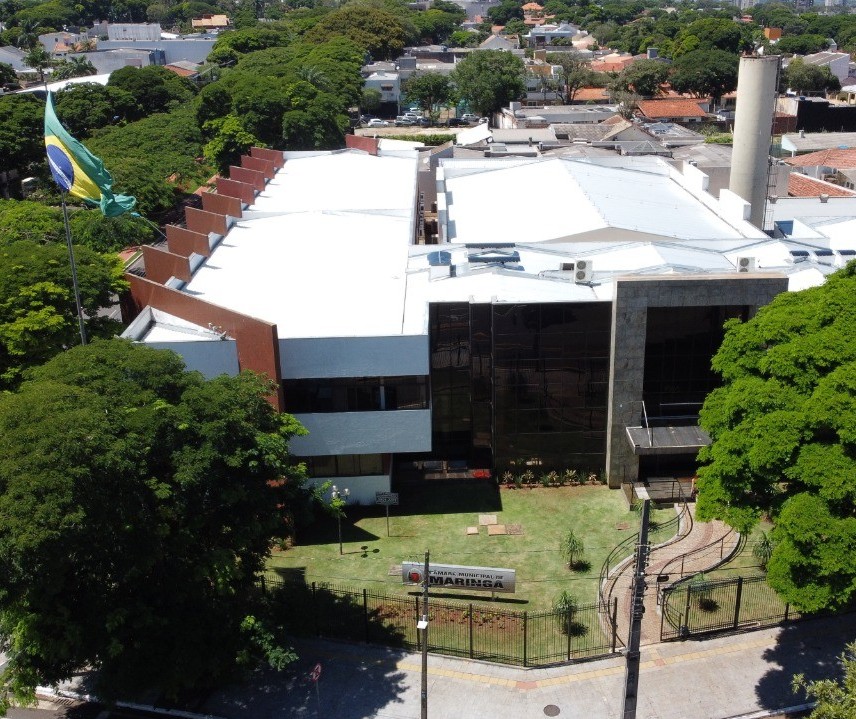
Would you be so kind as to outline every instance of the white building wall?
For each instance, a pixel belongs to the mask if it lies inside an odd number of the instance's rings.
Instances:
[[[308,435],[293,438],[290,443],[291,452],[297,456],[322,456],[348,454],[377,454],[430,451],[431,447],[431,410],[401,410],[392,411],[296,414],[295,418],[309,431]]]
[[[384,337],[345,337],[280,339],[280,350],[281,376],[285,379],[333,377],[379,377],[421,375],[429,375],[429,347],[427,335],[404,335]]]

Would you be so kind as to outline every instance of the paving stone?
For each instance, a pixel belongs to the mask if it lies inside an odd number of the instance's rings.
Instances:
[[[468,526],[466,529],[466,534],[469,535],[478,535],[479,533],[479,527],[477,526]]]
[[[506,525],[497,524],[493,524],[488,526],[488,536],[502,535],[507,535]]]
[[[480,514],[479,517],[479,524],[483,526],[497,525],[497,518],[495,514]]]

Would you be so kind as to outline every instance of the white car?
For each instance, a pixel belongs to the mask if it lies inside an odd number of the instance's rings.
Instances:
[[[377,118],[372,118],[366,123],[367,127],[387,127],[390,125],[387,121]]]

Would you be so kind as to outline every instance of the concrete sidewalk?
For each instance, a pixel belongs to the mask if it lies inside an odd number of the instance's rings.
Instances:
[[[637,716],[641,719],[717,719],[802,704],[806,699],[790,692],[791,677],[800,671],[812,679],[837,675],[837,658],[846,643],[856,638],[856,614],[842,617],[810,620],[781,627],[709,640],[668,643],[643,648]],[[301,717],[347,719],[412,719],[420,716],[421,655],[362,645],[318,641],[299,643],[300,662],[279,676],[259,673],[246,685],[230,687],[210,697],[203,711],[231,719]],[[622,715],[624,662],[622,657],[545,669],[524,669],[431,655],[428,664],[428,716],[440,719],[521,719],[550,716],[592,719],[616,719]],[[308,676],[315,664],[321,663],[321,678],[316,686]]]

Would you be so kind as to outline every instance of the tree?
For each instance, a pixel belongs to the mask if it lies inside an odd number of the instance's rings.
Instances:
[[[44,103],[32,94],[14,94],[0,97],[0,167],[6,170],[15,168],[21,171],[34,162],[44,161],[43,127]]]
[[[52,66],[54,62],[49,53],[40,45],[36,45],[29,50],[25,55],[23,59],[26,66],[33,70],[37,71],[39,76],[40,82],[44,82],[45,70]]]
[[[61,60],[54,63],[52,78],[56,80],[63,80],[71,78],[87,76],[96,74],[97,70],[88,58],[80,56],[76,57],[72,57],[68,60]]]
[[[78,342],[78,327],[67,248],[62,244],[41,245],[33,241],[20,241],[0,248],[0,388],[15,387],[25,369],[41,363]],[[87,319],[87,331],[93,336],[111,336],[116,330],[116,324],[97,314],[98,309],[111,305],[111,296],[126,287],[118,259],[102,256],[84,247],[76,246],[75,253],[81,300]]]
[[[833,75],[828,67],[818,67],[814,65],[806,64],[801,58],[794,58],[783,73],[783,84],[798,94],[825,92],[841,90],[840,79]]]
[[[849,642],[839,657],[843,670],[843,678],[839,681],[832,679],[809,681],[801,674],[794,675],[792,688],[795,693],[801,690],[805,691],[807,698],[814,701],[816,705],[808,719],[852,719],[856,714],[856,642]]]
[[[274,539],[286,537],[305,500],[300,469],[289,462],[288,439],[303,430],[291,416],[278,414],[264,398],[273,389],[268,382],[251,373],[205,381],[199,373],[186,372],[178,355],[115,339],[74,348],[34,371],[17,393],[0,397],[0,565],[4,583],[0,601],[0,631],[9,660],[2,688],[17,700],[32,700],[36,684],[55,684],[85,665],[96,668],[95,691],[106,700],[136,695],[155,686],[173,698],[183,691],[205,689],[232,673],[237,655],[243,653],[259,606],[256,582]]]
[[[565,99],[568,104],[572,104],[577,91],[581,88],[591,84],[593,75],[587,60],[575,51],[564,53],[548,53],[546,57],[547,62],[560,68],[560,78],[564,89]]]
[[[17,83],[17,75],[12,65],[0,62],[0,87],[9,84]]]
[[[360,105],[361,109],[370,114],[376,114],[380,107],[382,96],[381,92],[375,88],[364,88],[362,94]]]
[[[67,86],[56,94],[55,103],[56,111],[63,124],[76,139],[84,139],[92,134],[95,130],[141,116],[145,113],[139,104],[129,92],[116,87],[87,82]]]
[[[128,92],[136,101],[142,110],[142,114],[134,120],[154,113],[165,112],[189,102],[196,93],[196,88],[192,82],[160,66],[151,65],[141,68],[127,66],[113,72],[108,81],[108,87],[114,87]]]
[[[400,19],[390,12],[379,7],[360,3],[350,3],[328,14],[305,35],[306,39],[320,43],[337,36],[345,36],[361,46],[376,60],[392,59],[400,55],[405,45],[406,31]]]
[[[506,106],[509,102],[518,100],[525,94],[524,67],[522,60],[510,53],[498,51],[484,50],[472,52],[457,64],[450,77],[459,95],[480,115],[488,116]]]
[[[797,36],[786,36],[781,38],[776,44],[771,46],[770,50],[777,54],[794,54],[805,55],[823,51],[827,49],[828,45],[828,41],[827,36],[808,34]]]
[[[635,62],[621,72],[615,82],[615,89],[626,91],[631,90],[636,94],[642,97],[652,97],[661,94],[661,87],[668,77],[668,66],[659,60],[643,59]]]
[[[584,544],[582,539],[576,535],[573,530],[569,530],[565,537],[563,538],[560,549],[567,562],[569,569],[574,569],[584,552]]]
[[[674,61],[669,79],[673,89],[681,93],[689,93],[698,97],[711,96],[716,104],[722,95],[735,89],[737,85],[738,56],[721,50],[712,50],[697,50],[681,56]]]
[[[829,278],[824,286],[793,293],[783,293],[748,322],[728,321],[724,341],[711,363],[725,383],[707,397],[701,413],[701,424],[713,441],[699,453],[697,514],[701,520],[720,518],[741,532],[748,532],[763,513],[772,516],[774,546],[768,566],[768,582],[785,600],[803,612],[844,606],[856,593],[856,557],[849,548],[856,539],[856,367],[856,307],[851,300],[856,287],[856,264],[852,263]]]
[[[449,77],[440,73],[430,72],[417,72],[404,83],[403,90],[409,102],[415,102],[425,111],[432,113],[436,106],[449,103],[452,96],[452,87]]]
[[[259,144],[258,140],[250,133],[245,130],[239,118],[233,115],[227,115],[224,119],[211,121],[206,129],[216,128],[212,140],[205,145],[203,152],[205,159],[222,174],[228,174],[229,167],[233,165],[240,165],[240,156],[246,154],[250,148]]]

